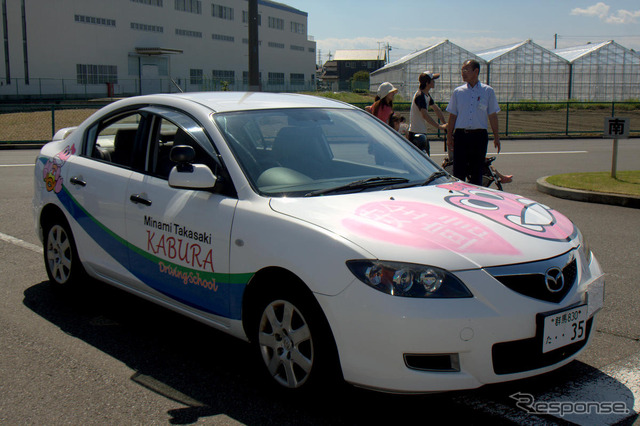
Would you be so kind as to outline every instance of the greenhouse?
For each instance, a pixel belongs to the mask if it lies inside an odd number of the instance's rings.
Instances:
[[[511,102],[527,100],[546,101],[562,101],[568,99],[570,68],[569,61],[534,43],[530,39],[516,44],[496,48],[476,53],[487,62],[486,79],[493,88],[499,101],[504,102]]]
[[[370,76],[370,91],[375,92],[381,83],[387,81],[392,83],[398,90],[404,100],[410,100],[418,87],[418,77],[424,70],[442,74],[431,93],[436,101],[448,101],[454,89],[463,83],[460,73],[461,66],[466,60],[475,59],[479,61],[482,68],[486,62],[478,56],[446,40],[445,41],[406,56],[375,71]],[[480,80],[486,83],[486,76],[481,73]]]
[[[640,99],[640,55],[612,41],[554,50],[553,52],[570,62],[572,73],[571,86],[567,98],[585,101],[623,101]]]
[[[442,74],[431,93],[436,101],[447,102],[454,88],[463,84],[460,74],[461,65],[468,59],[477,59],[481,65],[480,81],[490,84],[494,89],[499,102],[537,101],[556,102],[571,100],[604,102],[636,100],[640,98],[640,55],[612,41],[551,51],[529,40],[510,45],[485,50],[474,54],[446,40],[440,43],[408,55],[373,72],[370,76],[370,91],[374,93],[382,82],[388,81],[398,88],[404,101],[410,100],[418,87],[418,75],[426,70]]]

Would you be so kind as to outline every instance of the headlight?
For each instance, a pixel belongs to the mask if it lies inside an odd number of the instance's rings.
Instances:
[[[448,271],[431,266],[394,262],[371,260],[351,260],[346,263],[351,272],[362,282],[382,292],[395,296],[425,298],[460,298],[473,297],[471,293],[461,281]]]
[[[586,239],[580,230],[578,230],[578,233],[577,238],[580,245],[579,250],[583,251],[584,258],[586,259],[587,265],[591,263],[592,257],[592,253],[590,249],[590,247]]]

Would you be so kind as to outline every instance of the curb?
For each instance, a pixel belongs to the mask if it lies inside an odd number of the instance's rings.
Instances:
[[[559,187],[548,183],[546,179],[551,176],[540,177],[536,182],[537,191],[551,195],[555,197],[578,201],[593,203],[607,204],[633,208],[640,208],[640,197],[608,193],[602,193]]]

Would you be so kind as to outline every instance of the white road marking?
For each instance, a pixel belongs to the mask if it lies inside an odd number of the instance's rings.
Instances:
[[[624,360],[609,365],[593,373],[551,389],[541,394],[531,395],[535,400],[536,406],[555,411],[545,415],[531,414],[517,406],[518,399],[513,397],[513,405],[508,405],[492,400],[469,396],[460,396],[456,401],[470,408],[507,419],[519,425],[531,425],[554,424],[547,419],[553,417],[579,425],[613,425],[640,413],[640,353],[636,353]],[[626,413],[612,414],[611,404],[624,405]],[[597,412],[598,407],[608,413],[604,414]],[[527,389],[521,389],[520,394],[528,394]],[[569,412],[573,409],[577,412]]]
[[[537,152],[505,152],[495,153],[487,152],[486,156],[514,155],[543,155],[566,154],[585,154],[589,151],[539,151]],[[439,154],[433,154],[430,156],[440,156],[449,155],[445,153]]]
[[[34,164],[3,164],[5,165],[0,165],[0,167],[34,167]]]
[[[22,240],[0,232],[0,240],[10,243],[15,245],[35,252],[40,254],[44,253],[42,247],[32,244]]]

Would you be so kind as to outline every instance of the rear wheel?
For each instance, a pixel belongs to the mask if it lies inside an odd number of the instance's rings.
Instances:
[[[84,270],[79,259],[73,237],[68,224],[65,219],[56,218],[44,227],[44,258],[47,274],[51,282],[63,286],[70,286],[78,283],[84,274]]]

